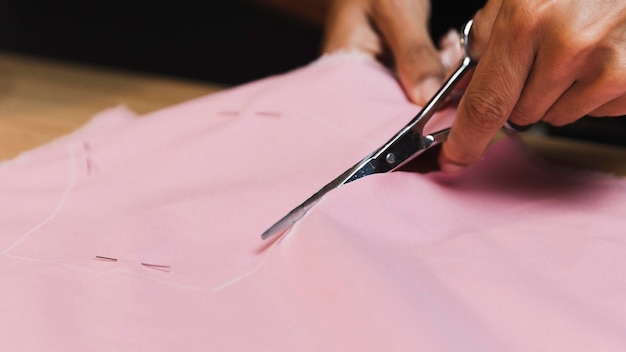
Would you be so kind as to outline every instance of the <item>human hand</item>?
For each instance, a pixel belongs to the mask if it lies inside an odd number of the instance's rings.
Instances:
[[[459,106],[458,113],[447,141],[443,146],[439,159],[442,170],[456,171],[478,159],[496,133],[507,120],[521,126],[543,121],[555,125],[563,125],[574,121],[585,115],[596,116],[616,116],[626,114],[626,1],[588,0],[489,0],[484,8],[475,15],[470,41],[472,56],[480,59]]]
[[[463,53],[458,40],[458,34],[450,33],[442,39],[440,52],[435,48],[428,31],[428,22],[430,11],[430,0],[391,1],[387,0],[333,0],[327,22],[323,51],[327,53],[339,50],[358,50],[379,58],[388,48],[393,56],[399,80],[408,98],[416,104],[424,105],[438,90],[447,71],[458,62]]]

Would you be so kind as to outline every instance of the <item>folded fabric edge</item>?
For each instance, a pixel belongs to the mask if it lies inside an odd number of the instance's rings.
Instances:
[[[80,136],[94,128],[100,128],[104,127],[113,128],[122,123],[133,121],[139,116],[125,105],[121,104],[101,111],[92,116],[86,123],[68,134],[60,136],[49,142],[29,150],[23,151],[15,157],[6,161],[0,162],[0,172],[5,171],[16,165],[26,162],[41,153],[45,153],[50,149],[65,143],[70,139]]]

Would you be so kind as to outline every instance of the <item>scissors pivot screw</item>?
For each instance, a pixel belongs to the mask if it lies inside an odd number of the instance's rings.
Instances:
[[[394,164],[396,162],[396,158],[394,154],[395,153],[388,153],[386,156],[385,160],[390,164]]]
[[[325,194],[345,184],[372,174],[394,171],[422,153],[429,148],[445,141],[451,128],[447,128],[424,136],[423,130],[429,120],[439,109],[461,79],[477,62],[470,57],[468,42],[472,21],[470,19],[463,28],[462,44],[465,54],[458,67],[443,84],[437,92],[414,118],[393,136],[390,140],[327,184],[301,204],[295,208],[268,229],[261,235],[262,240],[283,233],[306,214]]]

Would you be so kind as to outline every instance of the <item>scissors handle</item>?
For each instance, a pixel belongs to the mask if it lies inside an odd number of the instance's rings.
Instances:
[[[464,25],[461,40],[461,44],[464,50],[464,56],[459,65],[452,73],[439,89],[418,114],[393,137],[373,154],[371,158],[375,160],[376,169],[374,173],[389,172],[398,169],[422,153],[427,149],[441,143],[446,140],[450,130],[449,128],[444,129],[428,135],[424,135],[423,131],[426,124],[439,109],[466,73],[476,65],[477,61],[472,58],[469,51],[469,36],[473,21],[471,20]]]
[[[423,128],[430,118],[436,113],[443,103],[466,73],[477,64],[477,60],[473,59],[470,53],[469,44],[469,37],[473,21],[474,20],[470,20],[464,25],[460,41],[464,52],[464,56],[459,65],[452,73],[449,77],[418,114],[411,120],[407,126],[416,130],[421,134],[423,133]]]
[[[389,172],[397,169],[416,157],[429,148],[446,140],[450,128],[423,136],[423,130],[425,125],[440,107],[453,90],[456,85],[462,78],[477,62],[470,57],[468,43],[469,35],[473,20],[469,20],[464,27],[461,42],[465,52],[465,56],[457,68],[436,93],[416,116],[385,144],[370,154],[340,175],[287,214],[263,233],[261,237],[265,239],[284,232],[291,227],[301,218],[327,193],[345,184],[372,174]]]

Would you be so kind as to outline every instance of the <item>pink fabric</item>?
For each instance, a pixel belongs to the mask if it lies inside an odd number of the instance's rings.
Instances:
[[[0,166],[0,340],[4,350],[35,351],[434,351],[622,351],[626,349],[626,181],[617,178],[557,169],[532,161],[515,140],[506,140],[491,148],[483,160],[458,175],[398,173],[371,176],[332,192],[281,240],[265,243],[258,237],[266,228],[309,195],[387,139],[419,109],[406,101],[394,78],[375,62],[353,54],[337,54],[285,75],[269,78],[136,118],[122,107],[105,111],[79,131]],[[443,125],[453,112],[447,111],[438,121]],[[117,261],[94,260],[95,256],[114,257]],[[150,267],[140,263],[166,265],[170,268]]]

